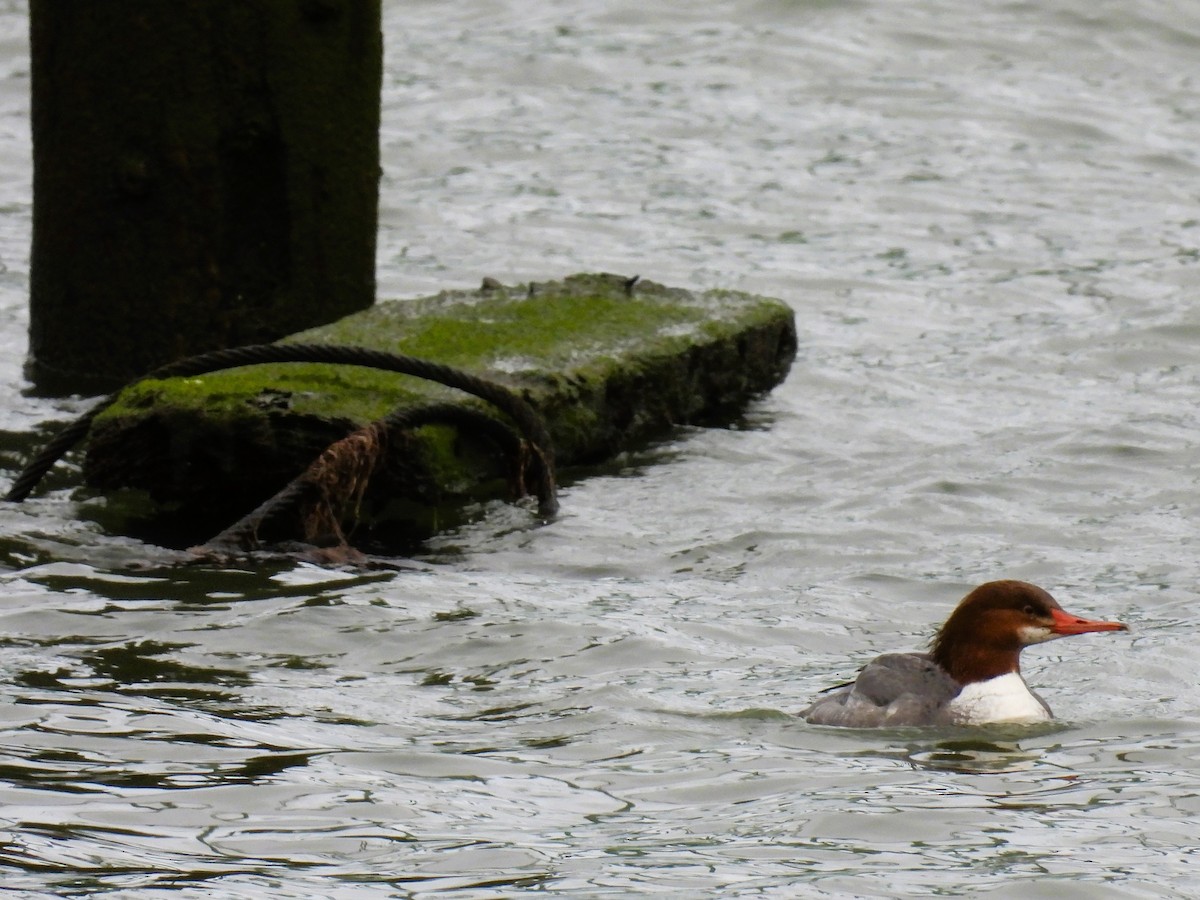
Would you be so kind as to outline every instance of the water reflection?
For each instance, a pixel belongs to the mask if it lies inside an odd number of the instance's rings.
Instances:
[[[1039,749],[1024,749],[1015,743],[999,742],[973,738],[939,741],[932,746],[912,745],[904,756],[917,767],[968,774],[991,774],[1010,773],[1032,770],[1044,759],[1044,752]]]

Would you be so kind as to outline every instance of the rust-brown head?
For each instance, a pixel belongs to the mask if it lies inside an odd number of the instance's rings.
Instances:
[[[1084,619],[1065,612],[1048,592],[1032,584],[1013,580],[988,582],[976,588],[965,597],[936,634],[931,645],[931,655],[935,662],[961,684],[968,684],[1019,670],[1019,654],[1025,646],[1071,635],[1092,632],[1127,630],[1127,625],[1117,622]]]

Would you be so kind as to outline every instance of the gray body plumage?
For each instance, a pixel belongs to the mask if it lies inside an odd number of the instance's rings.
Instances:
[[[871,661],[860,673],[855,681],[828,690],[799,715],[812,724],[858,727],[877,727],[940,724],[951,724],[948,707],[962,687],[929,657],[928,653],[887,653]]]

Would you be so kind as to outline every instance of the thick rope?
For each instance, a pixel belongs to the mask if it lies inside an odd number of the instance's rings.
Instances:
[[[472,409],[448,404],[433,404],[425,407],[397,409],[384,418],[363,427],[330,447],[302,473],[269,499],[204,544],[202,550],[253,550],[259,547],[259,531],[266,524],[306,501],[332,506],[334,498],[329,497],[322,476],[322,466],[325,461],[337,458],[337,447],[368,436],[388,442],[399,432],[429,424],[448,423],[471,428],[473,434],[483,434],[504,451],[513,465],[515,494],[525,496],[524,475],[529,462],[526,443],[510,428],[498,420]],[[553,502],[553,493],[543,494],[547,486],[539,476],[538,480],[540,508],[544,508],[547,501]],[[336,521],[336,513],[330,508],[330,519]],[[335,535],[344,544],[344,537],[335,531]],[[377,460],[371,463],[372,470]]]
[[[446,365],[398,354],[350,346],[287,343],[252,345],[207,353],[173,362],[156,369],[141,380],[194,376],[234,367],[271,363],[319,363],[364,366],[432,380],[484,399],[509,416],[532,446],[542,462],[540,497],[542,514],[551,516],[556,510],[552,444],[544,425],[530,405],[509,388]],[[87,434],[94,419],[115,402],[120,391],[108,396],[54,437],[20,473],[3,499],[14,502],[22,502],[57,461]]]

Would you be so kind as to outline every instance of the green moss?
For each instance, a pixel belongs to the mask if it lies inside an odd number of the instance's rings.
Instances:
[[[429,474],[432,482],[452,493],[465,493],[469,491],[471,482],[477,477],[480,470],[478,455],[473,448],[468,449],[461,446],[457,430],[447,426],[428,426],[419,430],[414,444],[418,447],[422,457],[422,465]]]
[[[220,418],[260,417],[273,409],[284,406],[297,414],[365,423],[379,418],[398,406],[428,399],[435,394],[454,392],[446,388],[430,388],[428,382],[402,375],[364,368],[310,364],[273,364],[230,369],[197,377],[141,382],[125,390],[117,403],[101,415],[100,420],[123,417],[160,404],[169,404],[179,409],[203,411],[204,416]]]
[[[292,337],[294,341],[320,340],[401,352],[467,368],[499,366],[500,371],[555,369],[597,352],[610,357],[620,356],[627,346],[657,341],[675,343],[706,320],[708,311],[694,303],[681,302],[688,296],[657,286],[644,287],[633,298],[617,283],[591,277],[556,285],[496,289],[488,292],[450,292],[421,300],[380,304],[371,310]]]
[[[729,332],[728,307],[736,308],[739,322],[780,316],[780,303],[730,291],[711,292],[699,303],[694,295],[645,282],[630,296],[616,276],[588,275],[541,287],[500,288],[485,292],[450,292],[415,301],[393,301],[286,339],[291,342],[355,345],[429,359],[515,383],[537,397],[555,389],[563,379],[601,384],[632,358],[671,356],[702,340]],[[104,417],[119,417],[157,403],[167,403],[221,417],[246,417],[284,401],[295,414],[341,419],[364,424],[403,404],[460,396],[457,391],[416,378],[359,367],[310,364],[248,366],[193,378],[143,383],[126,391]],[[580,409],[578,427],[594,416]]]

